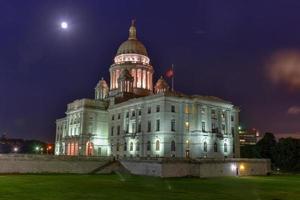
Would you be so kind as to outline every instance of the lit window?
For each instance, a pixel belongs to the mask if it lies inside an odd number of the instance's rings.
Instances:
[[[160,149],[160,143],[158,139],[156,142],[156,151],[159,151]]]
[[[133,151],[133,142],[130,142],[130,151]]]

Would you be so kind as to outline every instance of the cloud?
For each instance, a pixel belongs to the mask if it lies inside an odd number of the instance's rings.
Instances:
[[[267,70],[267,74],[271,81],[275,84],[279,84],[288,86],[289,89],[296,90],[300,90],[300,50],[295,50],[289,49],[287,50],[281,50],[276,52],[272,54],[268,61],[266,66]]]
[[[293,106],[289,108],[287,112],[287,113],[292,115],[296,115],[300,114],[300,106]]]

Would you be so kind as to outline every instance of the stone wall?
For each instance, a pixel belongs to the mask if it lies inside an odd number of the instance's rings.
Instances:
[[[33,155],[11,154],[0,154],[0,173],[90,173],[102,166],[106,164],[110,161],[108,157],[74,157],[62,156],[40,155]]]
[[[183,177],[187,176],[204,177],[232,176],[260,175],[267,175],[270,171],[270,161],[266,159],[213,159],[191,160],[174,160],[159,159],[155,160],[122,160],[121,162],[124,167],[133,174],[140,175],[156,176],[165,177]]]
[[[137,175],[141,175],[163,177],[183,177],[187,176],[202,177],[233,176],[260,175],[265,175],[270,172],[270,161],[265,159],[205,159],[195,160],[173,159],[161,159],[161,158],[153,160],[144,158],[136,159],[125,159],[118,161],[114,161],[108,157],[94,157],[62,156],[40,155],[5,154],[0,154],[0,173],[110,173],[114,171],[125,172]]]

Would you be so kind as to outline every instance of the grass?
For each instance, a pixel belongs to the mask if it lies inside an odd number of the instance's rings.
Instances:
[[[174,199],[197,199],[201,200],[212,199],[232,200],[236,199],[251,200],[295,200],[300,199],[300,175],[269,176],[259,177],[230,177],[205,179],[193,178],[172,178],[166,179],[150,177],[123,175],[0,175],[0,199],[10,200],[14,199],[21,200],[58,200],[67,199],[76,200],[83,199],[87,200],[91,199],[104,200],[104,199],[111,200],[115,199],[122,200],[133,200],[137,199],[142,200],[157,200],[161,199],[165,200]]]

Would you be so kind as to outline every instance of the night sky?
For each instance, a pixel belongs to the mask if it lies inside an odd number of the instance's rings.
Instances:
[[[53,142],[55,135],[55,119],[63,117],[68,103],[76,99],[89,97],[93,98],[95,85],[102,76],[108,81],[108,71],[119,45],[127,39],[131,19],[136,19],[138,37],[146,47],[155,70],[155,81],[174,63],[175,69],[175,89],[188,94],[213,95],[230,101],[241,108],[241,124],[245,127],[258,129],[262,132],[269,131],[278,134],[300,134],[300,52],[300,0],[284,0],[220,1],[213,0],[197,1],[158,1],[124,0],[116,1],[84,0],[78,1],[48,0],[0,0],[0,134],[6,133],[10,137],[37,139]],[[62,30],[59,25],[62,20],[69,22],[69,30]]]

